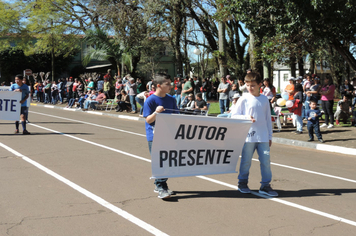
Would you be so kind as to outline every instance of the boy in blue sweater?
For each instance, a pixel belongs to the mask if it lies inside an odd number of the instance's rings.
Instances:
[[[149,150],[150,154],[153,140],[156,117],[157,113],[180,113],[177,107],[175,98],[168,94],[171,90],[171,81],[169,75],[160,73],[155,76],[153,82],[156,88],[156,92],[147,98],[144,104],[143,112],[143,116],[146,120],[145,124],[147,141],[148,141]],[[155,182],[156,187],[153,191],[158,193],[158,198],[164,199],[168,198],[172,195],[174,195],[173,191],[169,190],[167,183],[167,178],[162,179],[156,179]]]
[[[310,104],[310,110],[307,110],[306,113],[306,117],[308,117],[307,127],[309,135],[309,139],[308,142],[313,141],[315,141],[314,140],[313,129],[315,133],[315,134],[320,142],[323,143],[324,143],[322,136],[320,132],[319,123],[319,117],[321,116],[321,112],[317,107],[317,103],[315,100],[311,100],[309,106]]]

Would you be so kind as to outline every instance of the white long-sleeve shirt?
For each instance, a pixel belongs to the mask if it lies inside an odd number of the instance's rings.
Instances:
[[[262,95],[256,97],[250,94],[245,94],[247,95],[241,97],[237,102],[237,105],[232,108],[231,113],[231,118],[242,119],[251,119],[251,115],[255,120],[250,129],[247,137],[245,142],[269,142],[269,140],[272,140],[272,129],[271,112],[269,102],[266,96]]]

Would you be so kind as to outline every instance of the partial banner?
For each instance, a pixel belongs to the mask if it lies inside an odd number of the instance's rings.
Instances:
[[[236,166],[243,147],[244,143],[252,122],[248,120],[183,115],[165,114],[157,114],[151,153],[152,174],[152,178],[165,178],[204,175],[210,175],[232,173],[236,173]]]
[[[15,121],[20,119],[21,105],[20,100],[21,102],[22,93],[20,92],[6,91],[0,91],[0,120],[8,120]]]

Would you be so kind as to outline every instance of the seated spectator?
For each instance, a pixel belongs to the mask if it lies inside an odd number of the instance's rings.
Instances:
[[[230,107],[228,111],[223,114],[220,114],[216,117],[223,117],[230,118],[231,116],[231,110],[236,106],[238,99],[242,96],[238,93],[236,93],[233,97],[232,105]]]
[[[117,107],[116,108],[116,112],[120,112],[124,111],[129,112],[131,109],[130,102],[130,98],[126,91],[124,90],[122,90],[121,93],[121,99],[118,103]]]
[[[89,104],[90,106],[91,101],[95,101],[96,97],[97,97],[96,94],[95,90],[91,90],[87,92],[91,92],[89,96],[87,98],[84,103],[84,109],[82,110],[88,110]]]
[[[206,112],[208,110],[207,103],[202,98],[202,93],[198,93],[196,94],[195,109],[195,114],[204,114],[204,110]]]
[[[337,125],[339,125],[339,120],[342,119],[344,124],[346,124],[348,119],[351,115],[352,113],[351,102],[348,95],[344,95],[342,100],[339,101],[337,105],[337,109],[334,115],[336,122]]]
[[[229,103],[232,103],[233,102],[233,98],[236,93],[239,93],[238,89],[237,84],[232,84],[231,86],[231,90],[230,90],[228,95],[229,101]]]
[[[79,100],[78,99],[79,107],[77,108],[83,109],[84,107],[84,103],[86,99],[90,96],[91,92],[89,91],[88,90],[86,94],[84,93],[81,94]]]
[[[106,100],[106,96],[103,92],[103,89],[100,89],[98,92],[98,94],[96,98],[95,99],[95,100],[90,101],[90,104],[91,108],[95,110],[96,108],[96,104],[101,104]]]
[[[191,92],[187,97],[183,102],[182,109],[180,109],[180,113],[183,114],[193,114],[193,113],[195,109],[195,105],[194,96]],[[184,101],[186,100],[187,98],[187,101]]]

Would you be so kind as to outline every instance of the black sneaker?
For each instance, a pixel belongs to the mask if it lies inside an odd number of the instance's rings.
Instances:
[[[296,131],[295,134],[302,134],[304,132],[300,131]]]
[[[261,187],[259,191],[260,194],[262,194],[273,197],[277,197],[278,195],[278,193],[272,189],[270,185],[269,184],[263,187],[263,188]]]
[[[17,129],[13,132],[16,134],[20,133],[19,132],[19,130]]]
[[[308,142],[314,141],[314,139],[309,139]]]
[[[251,193],[251,191],[248,186],[247,183],[243,182],[242,182],[238,184],[238,191],[242,192],[240,193],[244,193],[246,194]]]
[[[31,133],[26,130],[24,130],[23,133],[23,135],[30,135]]]

